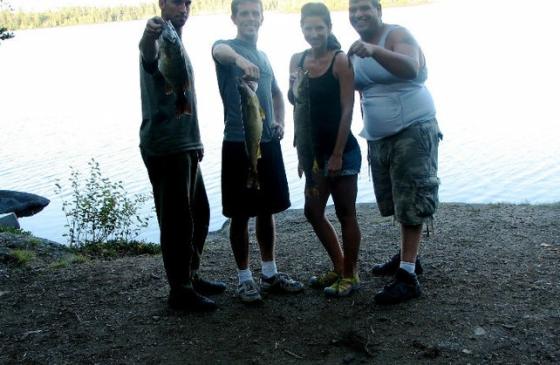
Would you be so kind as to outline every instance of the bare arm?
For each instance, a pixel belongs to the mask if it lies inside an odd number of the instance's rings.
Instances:
[[[252,80],[257,81],[260,77],[260,69],[255,65],[245,58],[237,53],[233,48],[226,44],[219,44],[214,46],[212,50],[212,54],[214,58],[219,63],[225,65],[231,65],[233,64],[240,68],[244,73],[243,78],[247,80]]]
[[[156,16],[148,20],[142,37],[140,41],[139,47],[141,56],[145,63],[152,63],[157,60],[158,52],[158,47],[157,40],[161,34],[164,21],[161,17]]]
[[[371,57],[378,61],[383,67],[396,76],[405,79],[412,79],[416,78],[420,69],[422,58],[420,49],[417,43],[408,30],[400,28],[391,32],[387,40],[387,48],[358,40],[350,47],[349,54],[355,54],[361,58]]]
[[[273,137],[280,139],[282,139],[284,135],[285,117],[285,108],[283,96],[276,82],[274,82],[272,88],[272,94],[275,123],[273,126]]]
[[[336,57],[334,67],[334,75],[339,80],[340,88],[341,118],[335,146],[329,159],[328,166],[329,175],[338,171],[342,168],[342,158],[348,137],[350,133],[354,101],[354,75],[352,67],[347,56],[343,53],[339,53]]]

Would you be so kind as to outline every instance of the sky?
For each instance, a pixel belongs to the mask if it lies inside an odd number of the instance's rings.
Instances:
[[[61,7],[68,6],[96,6],[100,7],[104,6],[131,5],[142,3],[151,2],[157,0],[6,0],[15,10],[30,11],[39,11]]]

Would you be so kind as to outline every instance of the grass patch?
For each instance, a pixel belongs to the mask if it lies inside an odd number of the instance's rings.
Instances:
[[[84,245],[76,249],[76,252],[87,257],[100,257],[105,258],[129,256],[148,255],[157,255],[161,253],[161,246],[157,244],[138,241],[107,241],[109,242],[89,243]]]
[[[26,265],[36,258],[36,254],[32,251],[20,249],[10,250],[10,254],[15,260],[16,264],[21,265],[19,266],[24,266]]]
[[[31,233],[27,231],[17,228],[5,226],[0,225],[0,233],[8,233],[26,236],[31,236]]]
[[[53,269],[58,269],[65,268],[72,265],[73,264],[81,264],[86,262],[90,260],[86,256],[79,254],[71,254],[63,258],[52,263],[52,264],[48,266]]]

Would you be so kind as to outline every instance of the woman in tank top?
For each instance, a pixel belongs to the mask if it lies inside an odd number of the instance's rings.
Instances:
[[[323,289],[327,296],[348,296],[359,287],[357,261],[361,236],[356,217],[357,176],[361,166],[361,155],[358,143],[350,131],[354,100],[354,77],[352,67],[347,56],[340,49],[340,45],[331,32],[332,25],[328,8],[322,3],[308,3],[302,7],[301,20],[302,31],[305,39],[312,48],[293,55],[290,64],[290,87],[289,96],[290,102],[296,106],[294,118],[296,120],[295,137],[298,150],[300,177],[304,171],[306,176],[305,201],[305,215],[328,254],[333,264],[332,269],[311,278],[310,283],[312,287]],[[331,195],[342,230],[342,246],[333,227],[325,215],[326,204]],[[306,147],[313,156],[314,169],[305,168],[305,158],[300,151]],[[307,118],[302,118],[297,103],[304,103],[309,106]],[[309,123],[309,133],[303,133],[301,128],[297,125],[302,119]],[[305,82],[305,93],[300,92],[302,83]]]

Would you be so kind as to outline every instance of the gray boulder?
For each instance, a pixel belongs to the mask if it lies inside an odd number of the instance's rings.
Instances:
[[[14,213],[10,213],[8,214],[0,214],[0,226],[9,227],[19,229],[20,227],[19,223],[15,214]]]
[[[14,212],[17,217],[24,217],[31,216],[39,212],[50,203],[50,200],[41,196],[29,193],[6,190],[0,190],[0,214],[5,213]]]

